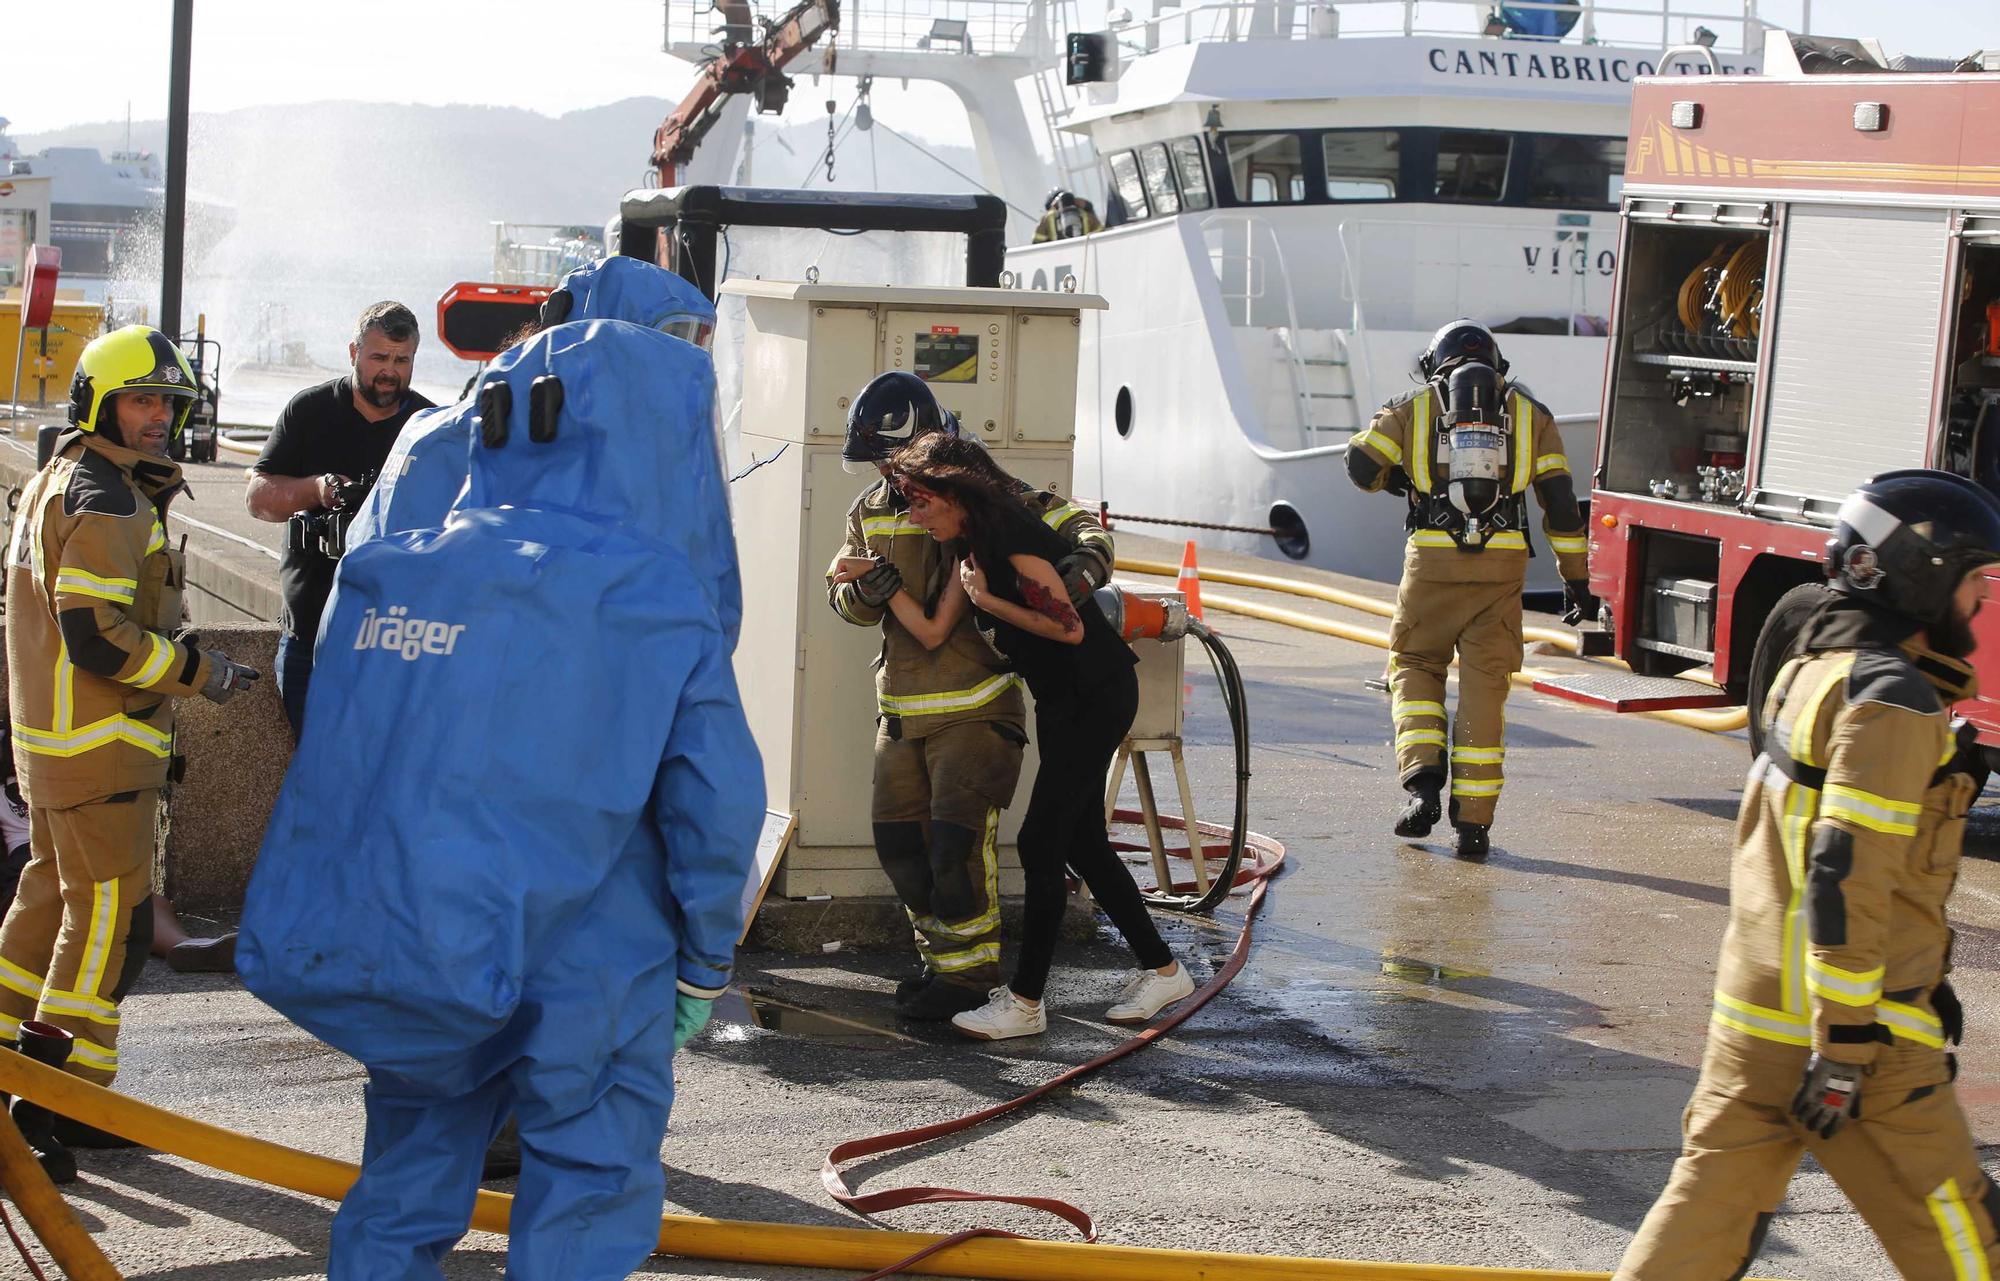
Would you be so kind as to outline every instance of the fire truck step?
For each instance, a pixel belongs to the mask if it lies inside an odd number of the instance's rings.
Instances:
[[[1635,712],[1732,706],[1738,701],[1724,691],[1698,681],[1669,677],[1642,676],[1624,672],[1551,675],[1533,681],[1535,691],[1617,712]]]

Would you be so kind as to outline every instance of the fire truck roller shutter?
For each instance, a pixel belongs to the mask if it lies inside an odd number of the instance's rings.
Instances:
[[[1950,229],[1946,211],[1799,205],[1792,208],[1786,228],[1769,386],[1782,389],[1769,410],[1760,488],[1764,491],[1834,504],[1872,476],[1896,469],[1924,466],[1939,322],[1943,311]]]

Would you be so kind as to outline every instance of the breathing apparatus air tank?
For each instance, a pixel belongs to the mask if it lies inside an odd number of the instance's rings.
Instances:
[[[1467,518],[1467,534],[1476,537],[1480,524],[1499,504],[1504,494],[1504,473],[1509,451],[1507,428],[1502,411],[1504,389],[1499,374],[1488,365],[1467,361],[1451,371],[1447,389],[1448,499]]]

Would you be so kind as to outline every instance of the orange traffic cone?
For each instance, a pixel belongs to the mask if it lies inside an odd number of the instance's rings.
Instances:
[[[1184,598],[1189,614],[1194,618],[1205,622],[1200,591],[1200,578],[1197,562],[1195,541],[1191,539],[1186,542],[1177,585]]]

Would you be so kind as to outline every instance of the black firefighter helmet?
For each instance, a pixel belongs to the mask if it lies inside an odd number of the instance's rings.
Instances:
[[[1826,571],[1834,589],[1849,597],[1930,626],[1949,618],[1953,595],[1967,573],[2000,562],[2000,500],[1971,480],[1939,470],[1905,469],[1884,473],[1865,483],[1842,503],[1834,536],[1827,541]]]
[[[849,409],[842,453],[843,463],[868,469],[920,435],[942,430],[957,436],[958,418],[942,408],[926,382],[910,372],[897,370],[883,373],[871,380],[854,399]]]
[[[1502,357],[1493,335],[1485,326],[1466,318],[1458,318],[1438,329],[1419,359],[1419,369],[1426,379],[1435,377],[1466,361],[1474,361],[1488,366],[1503,375],[1509,370],[1508,362]]]

